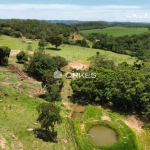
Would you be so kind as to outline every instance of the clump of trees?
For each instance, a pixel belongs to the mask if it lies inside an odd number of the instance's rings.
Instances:
[[[37,78],[42,81],[42,86],[47,89],[45,90],[47,91],[44,98],[48,101],[56,101],[61,100],[61,96],[60,95],[61,89],[63,85],[62,79],[61,78],[59,79],[54,78],[54,72],[61,69],[63,67],[67,65],[68,63],[65,58],[61,57],[62,56],[57,56],[53,57],[47,54],[39,52],[40,53],[35,53],[29,62],[26,66],[26,70],[28,74],[33,76]]]
[[[3,46],[4,47],[0,47],[0,65],[6,66],[7,64],[8,66],[8,60],[10,53],[11,49],[10,51],[10,48]]]
[[[22,51],[20,51],[16,56],[16,57],[18,61],[18,63],[26,63],[24,62],[28,61],[28,54],[26,52]]]
[[[89,47],[88,43],[84,37],[82,40],[77,40],[76,39],[75,44],[80,46],[82,47],[86,47],[89,48],[90,46]]]
[[[26,38],[33,39],[46,39],[50,36],[48,35],[56,35],[63,34],[65,38],[69,36],[71,32],[76,32],[76,27],[72,25],[68,25],[61,23],[56,24],[44,21],[32,20],[29,19],[25,20],[13,19],[9,19],[11,20],[1,20],[0,23],[2,35],[3,34],[11,36],[13,35],[17,37],[21,36],[22,35],[26,37]],[[19,34],[20,32],[20,35]]]
[[[29,63],[26,67],[26,70],[28,74],[38,78],[41,79],[42,79],[42,77],[45,71],[47,70],[51,70],[51,72],[55,72],[53,71],[57,70],[57,65],[55,61],[52,56],[48,55],[49,54],[39,53],[34,53],[33,57],[30,59]]]
[[[149,119],[150,115],[150,108],[149,110],[150,102],[150,73],[145,71],[144,74],[141,67],[140,71],[138,67],[128,65],[125,63],[120,64],[118,67],[113,64],[110,62],[106,61],[106,62],[99,57],[99,58],[100,59],[96,58],[96,64],[90,67],[89,72],[93,72],[96,73],[96,78],[78,78],[74,80],[72,80],[71,84],[74,94],[75,97],[78,97],[78,99],[82,99],[87,100],[91,103],[97,103],[105,105],[114,107],[117,109],[119,109],[132,112],[135,111],[140,112],[143,116],[144,118]],[[97,63],[99,59],[100,63]]]

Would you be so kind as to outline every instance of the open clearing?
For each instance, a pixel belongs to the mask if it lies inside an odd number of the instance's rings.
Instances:
[[[136,28],[131,27],[133,28],[119,27],[110,27],[103,29],[99,29],[85,30],[79,32],[84,34],[97,33],[104,34],[113,35],[115,37],[123,36],[125,35],[129,35],[129,36],[134,34],[138,35],[136,34],[141,34],[145,32],[148,32],[148,29],[146,28],[138,28],[134,27]]]
[[[101,50],[97,49],[87,48],[81,47],[79,46],[62,44],[60,47],[57,47],[61,50],[51,50],[55,48],[54,46],[49,44],[46,48],[45,51],[45,52],[50,54],[53,56],[59,55],[67,59],[68,61],[73,62],[83,63],[87,63],[91,62],[89,60],[93,55],[94,57],[99,50],[100,54],[101,55],[102,55],[106,57],[106,58],[110,60],[115,60],[113,61],[117,64],[126,61],[130,64],[134,64],[132,63],[137,59],[128,55],[119,54],[108,51]],[[0,36],[0,46],[7,46],[12,50],[10,55],[12,55],[11,59],[14,61],[15,59],[15,55],[21,50],[27,51],[27,47],[28,43],[27,44],[28,39],[25,39],[26,43],[21,44],[22,39],[12,38],[14,37],[5,36],[1,35],[3,36]],[[38,47],[38,42],[33,40],[31,45],[33,50],[32,51],[28,51],[30,55],[37,51]]]

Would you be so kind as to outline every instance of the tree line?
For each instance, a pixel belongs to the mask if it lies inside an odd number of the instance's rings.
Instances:
[[[148,23],[141,23],[125,22],[114,22],[98,21],[90,21],[88,22],[82,22],[73,24],[77,27],[77,29],[80,31],[84,30],[99,29],[103,29],[109,27],[119,26],[124,27],[133,27],[138,28],[136,27],[141,28],[139,27],[144,28],[142,27],[149,28],[150,26],[150,24]]]
[[[101,49],[118,53],[122,54],[126,54],[128,55],[137,57],[142,60],[149,61],[150,51],[149,53],[150,47],[150,33],[144,33],[139,35],[135,35],[129,36],[127,35],[119,37],[108,36],[107,34],[103,34],[93,33],[94,34],[90,34],[84,35],[85,38],[89,40],[93,43],[92,48]]]
[[[73,25],[68,25],[61,23],[53,24],[55,23],[50,23],[45,21],[31,20],[30,19],[24,20],[15,19],[11,19],[9,20],[0,20],[0,26],[1,34],[5,34],[6,35],[18,37],[25,36],[26,38],[33,39],[46,39],[50,37],[48,36],[63,34],[65,38],[69,36],[71,32],[75,32],[77,30],[75,26]]]

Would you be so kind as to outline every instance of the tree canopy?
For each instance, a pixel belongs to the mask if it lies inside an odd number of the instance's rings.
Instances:
[[[38,119],[37,117],[37,121],[41,123],[41,128],[46,130],[49,131],[49,130],[54,131],[54,127],[56,123],[61,123],[60,108],[58,107],[53,103],[49,103],[51,102],[47,103],[44,103],[40,104],[37,108],[37,110],[39,114]]]
[[[78,99],[83,99],[92,103],[94,102],[96,103],[103,104],[108,106],[112,106],[115,108],[127,111],[137,111],[141,113],[144,117],[149,118],[150,116],[150,111],[149,107],[150,103],[150,74],[148,71],[143,73],[142,69],[140,69],[140,70],[133,66],[130,66],[125,63],[123,63],[117,67],[110,67],[110,64],[106,62],[105,64],[94,65],[90,67],[88,71],[96,73],[96,78],[78,78],[71,81],[71,84],[73,91],[75,97],[78,97]]]
[[[4,66],[8,65],[8,60],[10,53],[11,49],[10,51],[10,48],[3,46],[4,47],[0,47],[0,65],[4,65]]]

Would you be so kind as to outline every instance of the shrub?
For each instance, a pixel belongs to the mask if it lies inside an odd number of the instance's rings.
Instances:
[[[10,51],[10,48],[6,47],[2,46],[4,47],[0,47],[0,65],[4,65],[4,66],[8,65],[8,60],[10,53],[11,49]]]
[[[19,63],[26,63],[24,62],[28,61],[28,54],[23,51],[20,51],[16,56],[17,59]]]

